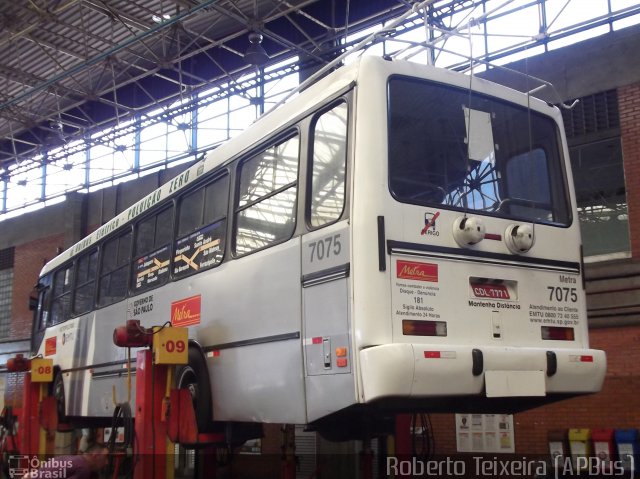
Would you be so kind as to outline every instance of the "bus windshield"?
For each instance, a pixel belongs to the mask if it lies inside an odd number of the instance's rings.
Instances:
[[[450,209],[561,226],[569,225],[571,220],[561,159],[558,128],[552,119],[529,109],[477,93],[430,82],[393,76],[388,83],[389,107],[389,183],[392,194],[399,201],[418,205],[446,207]]]

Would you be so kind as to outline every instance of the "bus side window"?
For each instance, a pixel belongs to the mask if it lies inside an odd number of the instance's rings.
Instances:
[[[51,276],[48,275],[40,280],[39,300],[36,315],[36,325],[33,332],[43,331],[47,327],[50,314],[52,290],[51,285]]]
[[[239,191],[237,196],[234,250],[235,254],[242,255],[287,240],[293,233],[295,226],[295,209],[297,194],[297,179],[299,159],[299,139],[296,135],[252,157],[240,165]]]
[[[57,324],[65,321],[70,318],[71,308],[71,295],[73,280],[73,265],[68,265],[68,266],[57,271],[54,275],[54,280],[52,296],[51,317],[51,324]]]
[[[134,294],[165,284],[169,278],[170,247],[173,237],[173,208],[169,207],[137,223],[136,227],[135,256],[133,264],[132,289]]]
[[[224,242],[226,234],[226,217],[228,202],[228,191],[229,179],[227,174],[212,182],[184,196],[180,202],[178,214],[178,238],[175,243],[175,254],[173,268],[173,277],[182,277],[220,264],[224,255]]]
[[[99,283],[98,306],[104,306],[120,300],[126,296],[127,288],[128,271],[131,257],[131,232],[129,231],[124,234],[105,242],[103,247],[102,260]]]
[[[76,282],[73,304],[73,313],[77,315],[90,311],[94,305],[94,296],[97,267],[98,253],[97,249],[84,255],[77,261]]]
[[[307,215],[310,228],[317,228],[335,221],[339,219],[343,212],[345,200],[345,181],[347,150],[347,117],[348,109],[346,103],[341,103],[330,110],[323,113],[316,119],[313,132],[313,149],[311,169],[312,173]]]

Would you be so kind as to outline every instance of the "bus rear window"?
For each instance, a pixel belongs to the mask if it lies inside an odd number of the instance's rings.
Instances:
[[[389,182],[392,195],[401,202],[465,211],[520,220],[565,226],[571,223],[557,125],[552,119],[523,107],[473,92],[424,81],[396,77],[389,81]]]

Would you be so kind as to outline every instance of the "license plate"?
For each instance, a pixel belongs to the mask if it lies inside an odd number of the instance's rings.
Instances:
[[[546,396],[545,376],[543,371],[492,371],[490,370],[485,372],[485,388],[487,397],[512,397],[535,396]]]
[[[478,298],[491,299],[498,299],[507,300],[511,299],[509,292],[506,286],[501,284],[472,283],[471,283],[472,292],[474,296]]]

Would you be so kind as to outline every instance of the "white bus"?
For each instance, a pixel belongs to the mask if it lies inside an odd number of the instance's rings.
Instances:
[[[104,225],[44,266],[39,282],[39,301],[33,333],[33,353],[53,358],[57,372],[54,389],[63,413],[72,418],[98,420],[112,417],[112,385],[120,399],[126,398],[125,351],[111,344],[113,329],[131,318],[148,327],[165,323],[190,327],[190,366],[179,373],[179,387],[190,387],[196,399],[199,424],[247,422],[311,424],[321,429],[347,431],[360,420],[402,411],[517,411],[601,388],[606,368],[605,353],[589,348],[579,229],[568,153],[558,109],[525,94],[473,77],[413,63],[365,57],[321,80]]]

